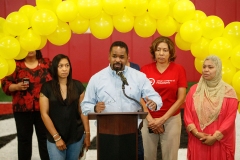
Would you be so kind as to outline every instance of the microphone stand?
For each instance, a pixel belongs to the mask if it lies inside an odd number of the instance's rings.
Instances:
[[[130,97],[126,95],[125,90],[125,84],[123,81],[122,85],[122,89],[125,96],[129,99],[133,100],[134,101],[141,106],[141,109],[137,111],[139,112],[143,112],[144,111],[143,108],[142,104],[133,98]]]

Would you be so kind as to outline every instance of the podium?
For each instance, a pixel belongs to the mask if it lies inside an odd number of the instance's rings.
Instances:
[[[97,120],[97,160],[138,160],[138,119],[143,119],[147,116],[147,112],[110,112],[108,113],[88,113],[88,120]]]

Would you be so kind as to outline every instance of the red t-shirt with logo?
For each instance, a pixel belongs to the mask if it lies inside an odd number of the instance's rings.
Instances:
[[[185,69],[180,65],[173,62],[171,62],[166,70],[162,73],[159,72],[156,67],[156,62],[149,64],[142,67],[141,70],[148,77],[151,82],[152,85],[156,92],[158,92],[162,99],[163,103],[163,105],[159,111],[153,111],[149,110],[149,111],[153,118],[158,118],[164,115],[170,108],[175,102],[177,100],[177,96],[178,88],[183,87],[187,87],[187,81]],[[173,115],[177,115],[180,111],[180,108],[179,110]]]

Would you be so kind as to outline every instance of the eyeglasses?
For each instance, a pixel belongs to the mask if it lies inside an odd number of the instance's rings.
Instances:
[[[57,66],[59,67],[57,68],[62,69],[63,67],[68,68],[71,66],[68,64],[61,64]]]

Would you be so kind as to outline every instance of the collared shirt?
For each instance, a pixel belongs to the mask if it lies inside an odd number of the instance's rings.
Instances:
[[[103,112],[137,112],[141,107],[139,104],[132,100],[127,98],[123,93],[122,87],[122,83],[121,78],[117,75],[115,71],[111,69],[110,64],[109,66],[92,76],[88,84],[86,89],[85,96],[81,104],[82,112],[85,116],[86,115],[91,112],[94,113],[94,106],[99,102],[104,102],[106,107]],[[149,80],[144,73],[138,71],[130,67],[125,66],[123,73],[126,78],[129,85],[125,85],[125,91],[126,95],[138,101],[142,98],[146,98],[147,97],[152,100],[157,104],[157,110],[159,110],[162,105],[162,100],[158,93],[154,90]]]

